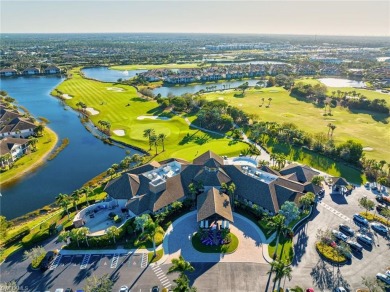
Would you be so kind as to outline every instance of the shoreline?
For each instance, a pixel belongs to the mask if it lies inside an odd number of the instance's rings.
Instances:
[[[0,182],[0,186],[5,186],[10,184],[17,180],[25,174],[34,170],[41,166],[43,164],[47,162],[47,159],[50,154],[56,146],[58,141],[58,136],[51,128],[47,127],[44,129],[54,136],[55,142],[51,145],[53,146],[49,148],[47,152],[43,154],[40,158],[31,165],[25,169],[4,181],[3,180]]]

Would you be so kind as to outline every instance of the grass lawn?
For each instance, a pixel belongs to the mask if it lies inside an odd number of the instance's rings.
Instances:
[[[162,247],[161,249],[157,250],[156,253],[156,257],[154,258],[153,259],[154,253],[153,251],[148,253],[148,262],[151,263],[157,262],[157,261],[161,259],[164,254],[164,251]]]
[[[277,253],[277,257],[288,264],[290,264],[293,258],[293,254],[292,239],[283,237],[281,237],[278,246]],[[276,249],[276,237],[268,246],[268,251],[270,258],[271,256],[272,259]]]
[[[198,130],[190,129],[182,117],[173,116],[170,120],[152,119],[146,119],[140,120],[136,117],[148,115],[153,116],[166,115],[155,101],[146,100],[138,97],[134,87],[123,85],[116,85],[82,78],[79,73],[78,69],[72,71],[73,76],[59,85],[57,89],[74,97],[65,102],[73,108],[77,108],[76,104],[81,101],[99,112],[99,114],[89,116],[93,123],[97,126],[100,119],[111,122],[111,132],[115,130],[124,130],[125,136],[118,136],[112,133],[112,138],[119,141],[141,148],[145,150],[149,150],[148,138],[143,137],[143,130],[150,128],[154,129],[157,135],[161,133],[167,135],[165,142],[165,151],[162,151],[162,145],[158,146],[158,157],[155,157],[155,148],[152,148],[149,152],[155,160],[161,160],[173,157],[186,159],[192,161],[194,157],[209,149],[221,155],[237,155],[244,149],[248,147],[244,142],[232,143],[231,140],[211,135]],[[107,90],[108,87],[117,87],[123,90],[119,92]]]
[[[352,112],[347,109],[339,107],[332,109],[332,116],[323,116],[324,110],[311,103],[299,100],[293,97],[289,96],[289,92],[280,87],[271,87],[273,88],[253,89],[247,90],[244,97],[234,97],[239,92],[231,90],[222,92],[216,92],[204,94],[207,100],[224,99],[229,104],[237,107],[251,114],[255,114],[260,121],[291,122],[297,125],[301,129],[310,133],[327,132],[327,126],[330,122],[337,126],[334,133],[334,138],[336,144],[352,139],[358,142],[362,143],[363,147],[371,147],[373,151],[365,151],[366,157],[380,160],[389,158],[390,152],[390,141],[388,138],[388,123],[390,119],[382,114],[376,114],[360,111],[356,111]],[[268,107],[268,98],[272,98],[270,107]],[[262,98],[265,99],[263,105]]]
[[[229,244],[214,246],[216,245],[210,246],[204,245],[201,241],[201,239],[199,233],[197,233],[193,235],[192,240],[192,244],[195,249],[200,252],[207,253],[227,253],[227,254],[235,252],[237,248],[239,243],[238,239],[233,233],[229,233],[231,237],[231,241]]]
[[[110,69],[115,70],[141,70],[146,69],[144,70],[159,69],[163,68],[170,69],[193,68],[198,68],[198,63],[178,64],[172,63],[174,64],[157,64],[159,65],[151,64],[145,65],[141,64],[125,65],[112,66],[108,68]]]
[[[17,160],[13,167],[5,172],[1,173],[1,178],[0,185],[4,184],[9,183],[18,177],[40,165],[40,164],[45,162],[45,156],[51,152],[55,146],[58,140],[57,136],[54,131],[48,128],[44,128],[43,136],[38,138],[38,142],[36,145],[37,151],[29,153],[29,154],[24,156]]]

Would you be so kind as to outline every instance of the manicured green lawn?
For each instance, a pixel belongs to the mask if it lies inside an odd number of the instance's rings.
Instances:
[[[196,68],[198,67],[198,63],[178,64],[173,64],[175,63],[171,64],[163,64],[155,65],[151,64],[145,65],[141,64],[125,65],[121,65],[109,67],[109,69],[116,70],[141,70],[146,69],[144,70],[159,69],[164,68],[171,69],[190,68]]]
[[[106,83],[85,79],[80,76],[77,69],[72,71],[73,77],[60,84],[57,89],[66,94],[75,96],[71,99],[65,102],[74,108],[77,108],[76,104],[81,101],[99,112],[97,115],[90,115],[90,118],[96,126],[99,120],[109,121],[111,124],[111,131],[113,139],[141,148],[145,150],[149,150],[148,138],[143,137],[143,130],[150,128],[154,129],[157,135],[162,133],[166,135],[165,143],[165,151],[163,152],[162,145],[158,146],[158,157],[152,157],[154,159],[161,160],[173,157],[186,159],[192,161],[195,156],[209,149],[221,155],[237,155],[244,149],[249,147],[243,142],[233,143],[228,139],[214,136],[195,129],[190,129],[182,117],[173,116],[170,120],[152,119],[145,119],[141,120],[136,118],[143,116],[158,116],[167,114],[162,111],[157,102],[143,99],[138,97],[134,87],[123,85],[115,85],[112,83]],[[115,130],[125,130],[125,136],[118,136],[112,132]],[[120,92],[108,90],[111,87],[118,87],[124,91]],[[153,156],[155,155],[155,149],[153,146],[149,153]]]
[[[148,262],[151,263],[157,262],[157,261],[161,259],[164,254],[164,251],[162,247],[161,249],[157,250],[156,252],[156,256],[157,257],[153,258],[154,254],[154,251],[148,253]]]
[[[51,152],[51,151],[55,146],[57,142],[57,136],[54,131],[46,127],[43,133],[43,136],[38,138],[38,142],[36,145],[37,151],[29,153],[29,154],[24,156],[17,160],[12,168],[2,173],[1,174],[1,184],[8,182],[6,181],[11,181],[21,175],[24,171],[28,171],[29,168],[35,167],[34,164],[38,165],[45,162],[44,157]]]
[[[293,254],[292,239],[288,239],[283,237],[281,237],[278,245],[277,256],[279,259],[289,264],[292,260],[293,258]],[[268,246],[268,252],[270,257],[272,258],[275,252],[276,246],[276,240],[275,238]]]
[[[293,97],[289,96],[289,92],[279,87],[271,87],[273,88],[255,89],[247,90],[244,97],[235,97],[234,95],[239,92],[231,90],[222,92],[216,92],[204,94],[207,100],[224,99],[229,104],[237,107],[249,113],[257,116],[258,120],[263,121],[272,121],[280,123],[287,122],[291,122],[297,125],[301,129],[310,133],[327,132],[327,126],[330,122],[337,126],[334,132],[334,138],[336,144],[352,139],[363,144],[363,147],[371,147],[372,151],[365,151],[366,157],[380,160],[389,158],[390,152],[390,141],[388,138],[388,123],[390,119],[382,114],[376,114],[365,112],[352,112],[347,109],[339,107],[332,109],[332,116],[323,116],[324,110],[311,103],[299,100]],[[272,98],[270,106],[268,108],[268,98]],[[262,99],[262,98],[264,98],[264,105]]]
[[[216,245],[209,246],[205,245],[201,242],[201,239],[199,233],[197,233],[193,235],[192,240],[192,244],[195,249],[200,252],[207,253],[233,253],[238,247],[239,242],[237,237],[232,233],[230,233],[231,238],[231,242],[229,243],[230,244],[214,246]]]

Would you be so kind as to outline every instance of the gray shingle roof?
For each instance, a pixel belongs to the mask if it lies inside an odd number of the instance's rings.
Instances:
[[[223,158],[211,151],[207,151],[193,160],[193,164],[200,165],[204,165],[209,159],[213,159],[221,165],[225,164],[224,163]]]
[[[153,203],[152,211],[154,212],[166,206],[171,204],[176,201],[183,199],[185,196],[185,192],[182,184],[180,174],[175,176],[167,179],[166,184],[166,190],[158,194],[156,194]]]
[[[10,153],[10,151],[15,144],[19,145],[23,145],[27,143],[28,143],[29,140],[27,139],[15,138],[9,137],[3,138],[5,139],[0,140],[0,155],[4,155],[8,153]]]
[[[233,223],[233,216],[231,208],[229,196],[223,193],[220,193],[218,189],[212,187],[209,191],[201,194],[197,198],[197,222],[204,220],[214,215],[217,215]]]
[[[312,178],[320,173],[316,171],[305,165],[299,165],[294,163],[287,166],[280,171],[281,176],[282,175],[286,175],[294,173],[296,173],[296,176],[299,182],[303,183],[307,182],[311,182]]]
[[[196,175],[193,179],[194,181],[201,182],[205,186],[221,186],[222,183],[227,183],[231,181],[231,179],[221,168],[217,171],[209,171],[205,169],[201,169]]]
[[[343,178],[341,177],[332,177],[332,183],[333,185],[346,186],[350,184]]]

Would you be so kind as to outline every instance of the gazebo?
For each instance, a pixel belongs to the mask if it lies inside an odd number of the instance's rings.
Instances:
[[[340,177],[332,177],[331,182],[332,180],[332,193],[335,193],[344,194],[345,190],[350,185],[344,178]]]
[[[212,187],[208,191],[201,194],[197,197],[197,221],[200,228],[205,229],[216,229],[223,228],[221,229],[229,228],[229,224],[234,222],[233,217],[229,196],[221,192],[217,188]],[[222,221],[219,225],[218,221]]]

